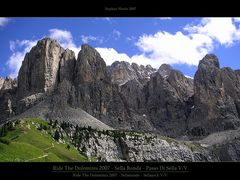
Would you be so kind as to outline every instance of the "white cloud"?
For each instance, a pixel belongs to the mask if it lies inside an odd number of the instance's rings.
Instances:
[[[239,19],[233,18],[203,18],[197,25],[186,25],[182,30],[175,33],[171,33],[164,31],[160,31],[154,34],[144,34],[136,39],[135,45],[139,48],[139,53],[132,56],[131,57],[124,53],[120,53],[114,49],[101,47],[96,48],[108,65],[110,65],[115,61],[128,61],[129,63],[136,62],[134,63],[146,65],[150,64],[157,69],[162,63],[174,64],[178,63],[192,65],[198,65],[199,61],[208,53],[212,52],[217,45],[220,44],[225,46],[229,46],[235,42],[240,40],[240,27],[237,27],[238,23],[235,22]],[[11,70],[11,74],[16,76],[24,56],[29,50],[31,42],[37,42],[35,41],[24,40],[26,41],[20,41],[10,42],[10,48],[13,53],[9,59],[8,65]],[[73,41],[73,38],[71,32],[59,29],[51,29],[49,32],[50,37],[57,39],[64,48],[69,48],[75,52],[76,56],[80,49]],[[83,43],[87,43],[91,41],[98,41],[99,37],[81,35]],[[106,41],[112,38],[116,40],[120,38],[122,33],[115,29],[114,29]],[[130,36],[126,38],[127,42],[135,39]],[[19,47],[24,47],[20,51]]]
[[[111,21],[112,20],[108,17],[104,18],[103,19],[107,21]]]
[[[217,44],[228,46],[235,42],[240,40],[240,28],[235,25],[232,18],[203,18],[199,24],[195,25],[188,25],[183,29],[188,33],[183,33],[181,30],[175,33],[171,33],[163,31],[160,31],[154,34],[145,34],[140,37],[136,43],[137,46],[141,52],[141,54],[132,56],[130,59],[135,62],[140,62],[140,64],[150,64],[157,68],[163,63],[174,64],[178,63],[183,64],[194,65],[198,65],[199,61],[208,53],[213,51]]]
[[[71,32],[69,31],[58,29],[50,29],[49,32],[50,33],[49,36],[54,39],[55,39],[60,43],[62,47],[70,49],[74,51],[76,58],[78,54],[78,52],[79,52],[81,48],[80,45],[78,48],[76,45],[73,41],[73,38]]]
[[[121,34],[121,32],[115,29],[112,31],[112,35],[113,39],[118,40],[120,38]]]
[[[154,60],[147,57],[143,54],[138,55],[134,55],[131,57],[130,57],[126,54],[125,53],[121,53],[117,52],[114,48],[103,48],[97,47],[96,49],[100,54],[101,56],[105,61],[107,65],[111,65],[113,62],[118,61],[126,61],[130,63],[136,63],[140,65],[146,65],[150,64],[154,67],[159,67],[159,62],[155,61]]]
[[[111,22],[112,18],[108,17],[98,17],[96,18],[95,19],[95,20],[99,20]]]
[[[131,63],[133,62],[145,65],[150,64],[157,69],[162,63],[174,64],[178,64],[198,65],[199,61],[208,53],[212,52],[218,43],[223,45],[228,46],[232,44],[236,41],[240,40],[240,29],[233,23],[239,19],[227,18],[203,18],[199,24],[195,25],[186,25],[183,30],[188,33],[183,33],[181,30],[175,33],[171,33],[163,31],[160,31],[154,34],[145,34],[139,37],[135,45],[140,49],[140,54],[137,54],[130,57],[125,54],[119,53],[115,50],[111,48],[103,48],[99,50],[104,59],[106,59],[108,65],[117,60],[123,60],[127,61]],[[128,36],[127,39],[129,41],[132,39]]]
[[[234,41],[240,40],[240,29],[238,29],[235,25],[233,21],[235,19],[231,18],[203,18],[199,24],[195,26],[187,25],[184,29],[184,30],[189,32],[190,33],[194,33],[206,35],[218,42],[222,45],[228,46],[232,44],[233,44]]]
[[[22,62],[24,58],[26,53],[30,51],[31,48],[35,45],[36,45],[37,41],[25,40],[21,41],[18,40],[14,41],[10,41],[10,49],[13,53],[12,54],[6,63],[9,68],[10,72],[10,76],[14,78],[17,77],[18,73],[19,70],[22,64]]]
[[[171,20],[173,18],[169,17],[160,17],[157,19],[164,20]]]
[[[136,37],[132,36],[130,36],[125,39],[128,41],[135,41],[136,39]]]
[[[73,46],[74,47],[76,46],[74,45],[72,36],[71,32],[65,30],[57,29],[50,29],[49,32],[50,34],[48,35],[52,38],[57,40],[64,48],[71,47]]]
[[[212,49],[212,41],[208,36],[202,35],[194,34],[190,36],[184,35],[181,31],[174,34],[171,34],[167,32],[161,32],[161,31],[153,35],[145,35],[141,36],[136,44],[142,52],[144,57],[154,62],[154,64],[158,66],[164,63],[172,64],[177,63],[185,63],[191,65],[197,65],[199,60],[208,52]]]
[[[88,44],[89,42],[94,41],[101,44],[102,43],[103,43],[104,38],[103,37],[88,35],[90,36],[81,35],[81,38],[82,42]]]
[[[85,43],[89,43],[89,41],[96,41],[97,38],[93,36],[89,35],[91,36],[87,36],[83,35],[81,37],[82,42]]]
[[[115,49],[111,48],[98,48],[100,47],[96,48],[96,49],[100,54],[101,56],[105,61],[107,65],[111,65],[114,61],[126,61],[130,62],[131,60],[127,54],[123,53],[118,53]]]
[[[240,17],[236,17],[232,19],[235,21],[236,22],[240,22]]]
[[[1,17],[0,18],[0,27],[4,27],[5,26],[9,23],[10,19],[9,18]]]

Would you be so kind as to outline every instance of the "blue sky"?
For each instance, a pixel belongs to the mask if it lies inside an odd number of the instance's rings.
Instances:
[[[97,49],[108,65],[117,60],[122,61],[134,62],[145,65],[150,64],[157,69],[163,63],[171,64],[174,68],[180,70],[186,75],[193,77],[196,71],[198,63],[207,53],[213,53],[217,55],[220,61],[221,67],[229,66],[234,69],[240,69],[240,18],[162,18],[158,17],[154,18],[92,18],[59,18],[0,18],[0,76],[5,77],[9,75],[16,77],[25,54],[35,45],[37,41],[47,36],[57,39],[64,48],[68,48],[74,51],[76,56],[81,48],[81,44],[87,43]]]

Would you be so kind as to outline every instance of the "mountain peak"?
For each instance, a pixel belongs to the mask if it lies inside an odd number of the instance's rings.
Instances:
[[[57,81],[57,78],[60,60],[64,51],[64,50],[56,40],[47,37],[42,39],[37,42],[37,45],[32,48],[29,53],[26,54],[22,63],[22,65],[19,71],[18,80],[18,93],[19,99],[36,93],[45,92],[53,90]]]
[[[92,52],[97,53],[99,54],[93,47],[88,44],[83,44],[82,43],[80,52],[85,53],[89,53],[87,52],[92,53],[94,53]]]
[[[1,76],[0,79],[0,91],[2,87],[2,86],[4,82],[4,80]]]
[[[171,71],[172,71],[172,67],[168,64],[163,64],[159,67],[158,72],[162,77],[164,77],[169,76]]]
[[[220,64],[219,66],[219,61],[216,55],[212,54],[207,54],[199,63],[199,68],[204,67],[214,67],[219,68]]]
[[[53,43],[57,45],[58,46],[60,46],[59,42],[55,39],[53,39],[49,37],[46,37],[42,39],[37,42],[37,46],[41,45],[45,45],[45,46],[51,43]]]

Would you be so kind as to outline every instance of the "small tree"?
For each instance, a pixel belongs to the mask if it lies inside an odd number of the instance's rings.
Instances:
[[[122,134],[123,139],[126,140],[127,139],[126,134],[124,131]]]
[[[69,150],[70,149],[70,145],[68,144],[66,148]]]
[[[76,132],[74,133],[72,138],[74,139],[72,140],[75,146],[77,145],[78,134]]]
[[[76,124],[75,131],[76,132],[80,131],[79,130],[78,124],[77,126]]]
[[[7,130],[11,131],[16,129],[13,127],[13,123],[12,122],[8,122],[7,125]]]
[[[6,136],[7,132],[7,127],[5,123],[1,128],[0,133],[0,137]]]
[[[48,128],[46,125],[42,125],[42,128],[46,131]]]
[[[59,121],[55,120],[53,126],[53,128],[56,128],[58,123],[58,122]]]
[[[62,122],[60,126],[63,130],[64,130],[66,126],[65,122]]]
[[[83,152],[86,152],[87,149],[85,145],[81,148],[82,153]]]
[[[49,125],[52,125],[53,123],[52,119],[49,120]]]
[[[92,127],[90,126],[89,125],[87,129],[90,133],[92,131]]]
[[[58,130],[56,130],[54,134],[54,138],[57,142],[59,140],[60,136],[60,134]]]
[[[3,127],[4,126],[0,127],[0,137],[4,136],[3,135]]]

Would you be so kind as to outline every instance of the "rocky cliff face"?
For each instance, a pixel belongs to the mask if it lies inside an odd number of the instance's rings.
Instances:
[[[114,94],[110,109],[107,111],[109,112],[108,117],[111,117],[110,122],[105,122],[114,127],[123,129],[143,131],[160,132],[163,134],[174,137],[179,136],[185,133],[187,126],[186,121],[190,111],[190,104],[193,93],[193,80],[187,78],[180,72],[172,69],[171,66],[163,64],[159,69],[158,72],[152,71],[150,77],[146,79],[145,83],[141,83],[137,77],[132,75],[132,79],[124,79],[125,84],[120,84],[120,86]],[[126,65],[126,64],[130,66],[130,64],[124,63]]]
[[[59,63],[61,59],[64,49],[60,46],[58,42],[49,38],[46,38],[39,41],[36,46],[33,47],[30,52],[26,54],[19,72],[18,79],[18,89],[17,93],[19,99],[38,93],[45,93],[53,91],[57,84],[58,77]]]
[[[19,71],[18,77],[17,100],[18,98],[17,107],[17,112],[18,114],[23,112],[29,108],[43,100],[45,96],[51,94],[56,88],[61,78],[62,80],[64,76],[71,78],[71,75],[67,74],[63,67],[68,67],[69,62],[73,61],[74,54],[68,53],[68,50],[65,51],[59,44],[57,41],[49,38],[45,38],[39,41],[38,41],[37,45],[32,48],[30,52],[26,54],[21,67]],[[66,63],[66,58],[68,59]]]
[[[61,55],[60,61],[58,66],[59,66],[58,74],[57,79],[60,84],[64,79],[65,79],[70,82],[73,82],[74,76],[74,70],[73,72],[76,62],[75,53],[72,51],[68,49],[65,49]]]
[[[10,117],[14,116],[16,112],[16,93],[17,85],[17,81],[15,78],[14,80],[9,77],[6,77],[6,78],[4,81],[1,77],[0,82],[0,103],[0,122],[1,120],[3,121]]]
[[[170,70],[169,65],[166,69],[171,71],[161,71],[165,73],[157,73],[153,76],[151,78],[144,90],[145,96],[146,101],[147,115],[153,124],[156,129],[162,133],[169,136],[175,137],[185,133],[187,125],[186,122],[188,116],[189,110],[189,105],[190,99],[193,94],[193,84],[191,80],[187,78],[181,73],[175,70]],[[161,67],[159,68],[163,70],[165,68]]]
[[[239,90],[240,84],[238,71],[234,71],[229,68],[224,68],[220,69],[219,65],[219,61],[215,55],[206,55],[200,62],[196,73],[194,77],[194,101],[188,121],[189,129],[191,134],[199,136],[203,136],[216,131],[220,131],[229,129],[233,129],[237,128],[240,124],[239,115]]]
[[[119,85],[122,85],[130,80],[132,80],[134,79],[138,81],[142,84],[143,84],[149,79],[151,74],[156,71],[156,70],[149,65],[146,66],[146,67],[142,65],[140,66],[135,63],[132,63],[130,66],[130,63],[124,61],[118,62],[120,61],[116,61],[110,66],[108,66],[108,72],[111,78],[111,81]]]
[[[166,64],[162,64],[159,68],[157,72],[164,78],[168,77],[173,69],[170,65]]]
[[[184,141],[177,141],[173,139],[160,136],[157,136],[153,134],[146,134],[130,132],[118,131],[97,131],[93,129],[81,129],[77,128],[79,129],[72,134],[73,142],[79,151],[84,154],[88,157],[95,157],[99,161],[104,161],[109,162],[113,161],[128,162],[148,162],[171,161],[179,162],[206,161],[219,161],[219,157],[218,154],[212,151],[211,148],[206,148],[204,144],[194,142]]]
[[[4,80],[1,76],[0,79],[0,91],[2,87],[3,86]]]
[[[101,119],[106,115],[109,102],[112,96],[112,91],[110,79],[107,75],[107,70],[106,65],[104,61],[96,50],[88,45],[82,45],[81,51],[79,52],[77,61],[76,63],[74,79],[74,84],[76,88],[76,97],[77,105],[85,110],[96,118]]]

